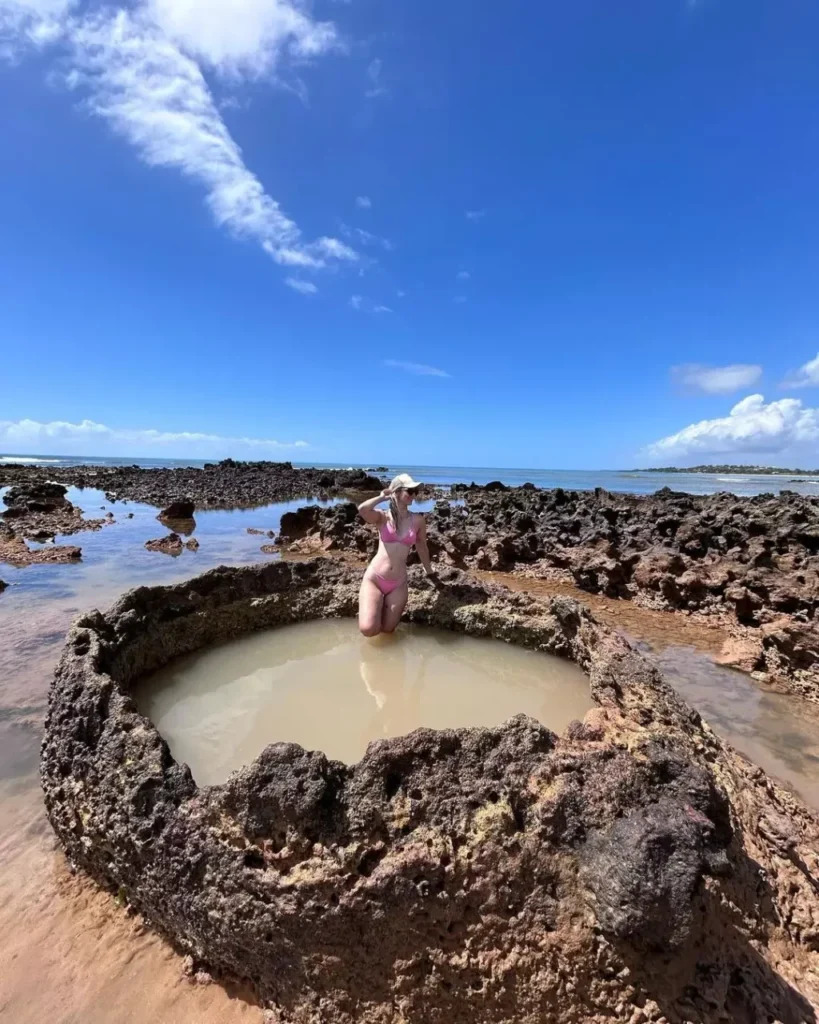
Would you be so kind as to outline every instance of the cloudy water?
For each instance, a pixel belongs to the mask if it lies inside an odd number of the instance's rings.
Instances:
[[[134,691],[139,708],[156,724],[176,759],[189,765],[198,784],[223,783],[231,771],[250,763],[272,741],[294,742],[350,764],[359,761],[372,740],[403,735],[423,726],[438,728],[499,725],[517,713],[528,714],[558,733],[592,707],[588,679],[573,662],[499,642],[420,626],[402,625],[394,635],[363,639],[354,620],[318,620],[245,636],[222,646],[183,657],[160,670]]]

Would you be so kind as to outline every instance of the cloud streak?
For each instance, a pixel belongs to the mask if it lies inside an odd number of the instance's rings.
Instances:
[[[805,408],[800,400],[789,398],[767,403],[761,394],[755,394],[747,397],[735,405],[725,417],[699,421],[650,445],[645,452],[652,459],[678,458],[698,454],[765,453],[777,453],[802,444],[814,442],[819,438],[819,409]]]
[[[383,67],[383,61],[377,57],[371,61],[367,68],[367,77],[370,83],[370,87],[365,92],[366,98],[376,98],[386,94],[387,90],[383,85],[381,79]]]
[[[712,367],[699,364],[684,364],[672,367],[671,376],[683,390],[690,393],[717,394],[728,394],[753,387],[758,383],[762,375],[762,367],[755,364],[733,364],[721,367]]]
[[[237,0],[240,9],[225,4],[193,5],[183,0],[150,0],[134,8],[99,8],[83,14],[69,14],[65,4],[43,0],[25,6],[25,19],[20,15],[20,0],[0,0],[0,24],[12,37],[19,53],[40,31],[47,43],[59,40],[68,51],[67,85],[85,97],[85,107],[103,120],[132,146],[139,158],[152,167],[173,168],[205,190],[205,200],[217,224],[237,238],[255,242],[280,265],[320,269],[332,264],[355,262],[359,255],[349,246],[327,236],[306,243],[297,224],[285,214],[245,163],[240,149],[226,127],[198,61],[235,76],[242,72],[257,76],[271,71],[287,58],[304,58],[326,52],[336,44],[335,30],[327,23],[316,23],[285,0]]]
[[[412,362],[388,359],[384,361],[384,365],[390,368],[414,375],[421,376],[431,376],[445,378],[452,376],[447,372],[443,370],[429,365]]]
[[[285,278],[285,284],[292,289],[304,295],[313,295],[317,293],[318,289],[314,283],[300,279],[291,277]]]
[[[15,421],[0,421],[0,451],[25,454],[143,455],[159,450],[164,454],[192,455],[205,458],[230,455],[275,453],[290,449],[302,449],[310,446],[306,441],[282,442],[271,439],[244,437],[230,437],[207,433],[185,431],[173,432],[145,429],[113,428],[89,419],[76,423],[61,421],[42,422],[29,419]]]

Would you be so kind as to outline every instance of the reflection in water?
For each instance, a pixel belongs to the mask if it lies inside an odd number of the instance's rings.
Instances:
[[[715,731],[769,774],[786,783],[809,804],[819,808],[819,708],[796,698],[763,690],[748,676],[736,670],[716,665],[705,655],[691,647],[671,646],[655,652],[642,645],[644,651],[662,670],[668,680],[689,703],[696,707]]]
[[[233,770],[251,762],[267,744],[278,741],[295,742],[351,764],[359,760],[373,739],[406,734],[421,726],[440,728],[499,724],[519,712],[533,716],[557,732],[591,707],[586,676],[571,662],[488,640],[406,625],[393,636],[366,640],[350,620],[319,620],[246,636],[223,646],[176,660],[141,685],[135,695],[141,709],[155,722],[177,759],[187,762],[200,785],[221,782]]]

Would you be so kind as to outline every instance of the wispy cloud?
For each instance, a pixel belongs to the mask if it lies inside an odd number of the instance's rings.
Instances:
[[[789,398],[767,403],[761,394],[753,394],[738,403],[730,410],[729,416],[697,422],[650,445],[647,450],[648,456],[654,459],[678,458],[696,454],[777,453],[802,444],[815,442],[819,435],[819,409],[805,408],[800,400]]]
[[[462,270],[457,273],[456,278],[461,281],[465,281],[469,280],[471,275],[467,270]]]
[[[309,281],[291,277],[285,278],[285,284],[292,289],[304,295],[312,295],[317,293],[318,289],[316,285]]]
[[[388,251],[392,251],[393,247],[392,243],[387,239],[361,228],[350,226],[342,222],[340,226],[341,233],[346,237],[362,245],[372,247],[378,247]]]
[[[354,310],[377,314],[391,313],[394,311],[389,307],[382,304],[377,304],[357,294],[350,297],[349,304]]]
[[[478,209],[476,210],[467,210],[465,214],[467,219],[473,222],[477,222],[483,219],[486,215],[486,209]]]
[[[358,259],[353,248],[326,236],[306,243],[297,224],[284,213],[243,160],[241,150],[228,131],[201,67],[231,78],[278,76],[286,63],[319,56],[338,46],[337,32],[330,22],[316,22],[289,0],[238,0],[231,4],[194,5],[183,0],[145,0],[134,7],[105,7],[71,12],[62,0],[37,0],[23,4],[20,0],[0,0],[0,26],[19,58],[32,44],[41,47],[60,41],[59,70],[67,66],[66,83],[85,97],[85,106],[131,144],[140,159],[151,166],[174,168],[201,187],[216,223],[236,237],[255,242],[280,265],[318,268]]]
[[[307,441],[282,442],[270,439],[247,437],[230,437],[207,433],[185,431],[173,432],[145,429],[115,428],[87,419],[77,423],[62,421],[39,422],[28,418],[16,421],[0,421],[0,451],[23,454],[70,454],[105,455],[109,454],[138,455],[149,454],[159,449],[164,453],[207,457],[248,454],[255,455],[309,447]]]
[[[384,361],[384,365],[413,375],[449,378],[450,374],[443,370],[429,365],[412,362],[388,359]]]
[[[467,302],[467,297],[463,295],[457,295],[453,298],[453,302],[457,304],[463,304]]]
[[[762,367],[755,364],[735,364],[719,367],[715,367],[698,364],[685,364],[672,367],[671,372],[672,378],[682,390],[692,393],[719,394],[728,394],[750,388],[757,384],[762,375]]]
[[[368,98],[375,98],[379,96],[385,95],[387,91],[382,82],[383,61],[377,57],[371,61],[367,68],[367,75],[370,85],[364,94]]]
[[[372,205],[371,199],[367,196],[357,196],[355,202],[357,207],[361,209],[370,209]]]
[[[796,389],[808,387],[819,387],[819,353],[815,358],[810,360],[786,377],[781,386],[787,389]]]
[[[402,298],[406,296],[406,291],[402,290],[397,290],[396,294],[398,298]]]

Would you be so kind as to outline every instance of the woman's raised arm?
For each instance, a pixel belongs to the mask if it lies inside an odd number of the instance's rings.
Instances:
[[[365,521],[377,525],[382,525],[387,521],[384,513],[377,509],[377,505],[389,499],[390,495],[389,487],[380,493],[381,494],[362,503],[358,507],[358,512]]]

